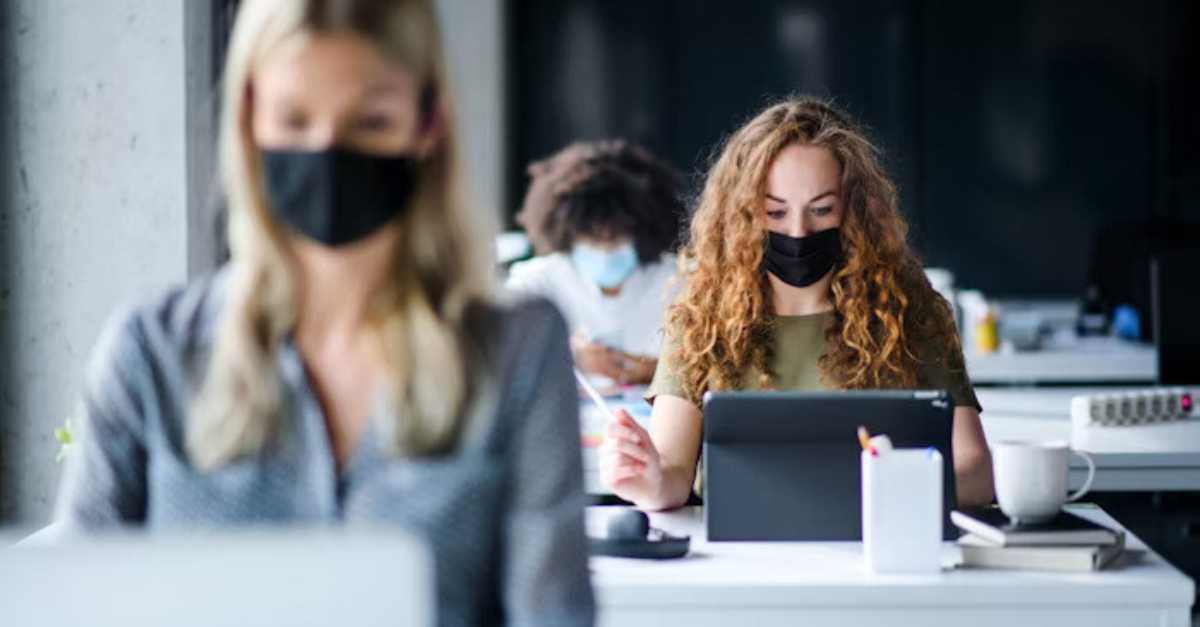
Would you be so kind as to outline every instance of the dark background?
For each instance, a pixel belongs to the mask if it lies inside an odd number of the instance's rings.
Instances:
[[[720,139],[773,99],[797,92],[831,97],[869,127],[901,189],[902,209],[912,224],[912,240],[929,265],[953,269],[959,285],[1002,295],[1078,295],[1085,289],[1095,233],[1111,224],[1200,221],[1200,110],[1196,3],[1181,0],[932,2],[867,0],[815,1],[783,0],[659,0],[643,2],[602,0],[514,0],[508,3],[510,72],[510,207],[517,208],[526,185],[524,166],[576,139],[622,136],[644,144],[697,179]]]

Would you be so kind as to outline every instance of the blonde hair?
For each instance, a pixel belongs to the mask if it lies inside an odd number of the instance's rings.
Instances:
[[[280,225],[271,217],[264,192],[260,156],[251,134],[250,86],[255,69],[271,49],[294,35],[335,32],[356,34],[377,45],[384,55],[407,68],[431,97],[444,133],[439,145],[424,161],[412,208],[403,216],[389,283],[373,304],[371,329],[378,337],[391,374],[389,418],[383,426],[391,449],[398,454],[434,454],[452,449],[479,389],[478,347],[469,328],[472,309],[491,300],[493,220],[489,215],[470,213],[458,190],[460,186],[447,79],[435,15],[430,0],[245,0],[239,10],[226,65],[220,142],[221,176],[228,197],[232,275],[206,378],[194,402],[186,443],[194,465],[208,470],[262,450],[277,427],[284,399],[276,359],[280,346],[297,322],[297,267]]]

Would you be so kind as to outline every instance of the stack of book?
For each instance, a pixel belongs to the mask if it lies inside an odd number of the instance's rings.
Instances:
[[[1110,565],[1125,551],[1125,537],[1123,532],[1115,531],[1066,512],[1060,512],[1057,517],[1047,522],[1035,524],[1015,524],[996,507],[964,511],[951,512],[952,522],[966,533],[958,540],[963,556],[964,567],[1085,572],[1100,570]]]

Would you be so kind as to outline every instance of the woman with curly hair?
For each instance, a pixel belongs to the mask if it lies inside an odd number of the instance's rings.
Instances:
[[[673,251],[678,238],[685,209],[680,196],[680,176],[644,149],[621,141],[598,142],[588,155],[555,176],[553,203],[529,231],[549,247],[550,253],[512,266],[507,286],[513,292],[543,296],[558,305],[573,332],[572,347],[577,365],[584,371],[620,383],[648,383],[654,373],[661,344],[664,311],[670,302],[675,266]],[[543,184],[535,179],[530,188]]]
[[[952,443],[959,505],[984,504],[993,497],[991,461],[979,417],[980,408],[968,379],[950,306],[930,287],[918,258],[906,242],[907,226],[897,209],[897,190],[880,165],[876,149],[848,116],[822,101],[800,97],[771,106],[729,137],[709,171],[679,264],[687,285],[668,312],[667,341],[647,397],[654,407],[648,432],[623,412],[609,427],[601,458],[602,480],[618,495],[645,509],[666,509],[686,503],[696,477],[702,430],[701,398],[709,390],[766,389],[947,389],[955,403]]]

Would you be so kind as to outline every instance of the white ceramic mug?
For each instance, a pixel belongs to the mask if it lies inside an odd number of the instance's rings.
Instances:
[[[1059,512],[1063,504],[1080,498],[1090,489],[1095,475],[1095,463],[1087,453],[1071,450],[1066,441],[1041,442],[1008,440],[992,445],[995,480],[995,489],[1000,508],[1009,518],[1018,523],[1034,523],[1048,521]],[[1088,464],[1088,475],[1083,487],[1068,496],[1068,463],[1071,452],[1080,455]]]

